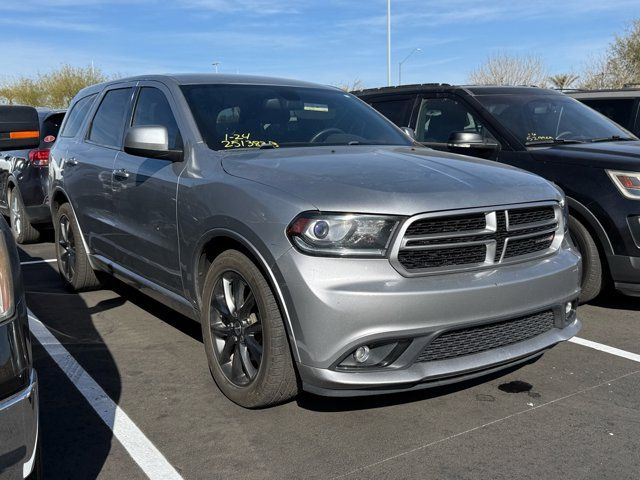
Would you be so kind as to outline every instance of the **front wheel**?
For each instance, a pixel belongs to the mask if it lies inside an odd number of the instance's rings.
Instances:
[[[603,281],[603,270],[599,252],[596,244],[589,232],[583,224],[574,217],[570,215],[569,220],[569,231],[571,238],[576,246],[582,257],[582,273],[581,284],[582,290],[579,299],[580,303],[586,303],[596,298],[602,289]]]
[[[90,264],[88,256],[83,244],[79,225],[70,204],[66,203],[61,205],[57,212],[55,226],[55,240],[57,263],[59,272],[62,278],[73,290],[77,291],[86,290],[98,287],[100,283],[95,274]]]
[[[298,386],[286,332],[279,308],[269,285],[260,271],[247,256],[237,250],[228,250],[217,257],[209,269],[203,289],[202,328],[204,344],[211,373],[220,390],[232,401],[246,408],[264,407],[285,402],[298,394]]]

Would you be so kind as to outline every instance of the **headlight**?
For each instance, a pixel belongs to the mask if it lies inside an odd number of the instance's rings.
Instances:
[[[385,256],[393,234],[399,222],[399,217],[372,215],[344,214],[324,214],[316,212],[305,212],[294,219],[287,230],[287,235],[295,246],[303,252],[315,255],[336,256],[381,257]]]
[[[624,172],[607,170],[608,174],[620,192],[626,197],[632,199],[640,199],[640,173],[634,172]]]

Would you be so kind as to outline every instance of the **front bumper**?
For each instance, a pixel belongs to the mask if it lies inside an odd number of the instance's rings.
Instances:
[[[27,206],[25,208],[28,219],[31,224],[52,224],[50,205],[46,204],[41,205]]]
[[[610,255],[607,259],[614,282],[615,288],[624,294],[632,296],[640,296],[640,257],[636,257],[620,255]]]
[[[292,249],[277,260],[286,284],[292,319],[291,328],[299,371],[305,390],[332,395],[348,395],[402,390],[439,385],[465,379],[532,359],[546,349],[575,335],[581,326],[577,319],[568,325],[558,324],[556,328],[528,340],[476,354],[438,361],[419,363],[413,361],[421,348],[435,332],[491,323],[549,309],[561,310],[565,302],[573,300],[579,295],[580,257],[567,243],[552,257],[487,270],[409,278],[403,277],[384,259],[377,260],[322,258],[304,255]],[[336,364],[358,346],[392,339],[411,339],[411,344],[397,360],[387,367],[368,370],[348,371],[336,369]]]
[[[36,371],[32,370],[30,378],[30,383],[27,388],[0,402],[0,477],[10,479],[22,479],[27,477],[33,470],[36,453],[39,426],[38,385]]]

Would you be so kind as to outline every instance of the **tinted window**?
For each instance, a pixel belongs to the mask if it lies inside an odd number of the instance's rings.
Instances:
[[[160,89],[155,88],[143,87],[140,91],[132,124],[134,126],[148,126],[153,125],[166,127],[168,131],[169,141],[169,149],[180,149],[182,143],[178,126],[167,99]]]
[[[49,147],[55,140],[58,134],[59,129],[62,122],[64,118],[64,113],[59,113],[53,114],[47,116],[42,123],[40,131],[41,144],[45,147]]]
[[[594,100],[588,99],[580,100],[586,105],[596,110],[620,125],[626,128],[632,128],[632,116],[635,99],[631,98],[627,99],[602,99]]]
[[[377,110],[394,123],[400,127],[407,126],[408,117],[410,108],[413,104],[412,99],[406,98],[405,99],[383,100],[375,100],[370,104]]]
[[[428,143],[447,143],[452,133],[457,132],[472,132],[482,134],[484,139],[487,143],[498,143],[495,139],[486,129],[478,118],[463,104],[456,100],[448,98],[436,98],[434,99],[424,99],[420,108],[416,130],[416,137],[418,141]]]
[[[475,98],[507,129],[511,131],[524,145],[531,145],[552,144],[559,141],[587,142],[593,140],[612,138],[634,138],[630,133],[600,114],[576,100],[560,94],[555,95],[543,94],[519,95],[506,95],[479,95]]]
[[[263,85],[185,85],[182,89],[201,133],[209,147],[216,150],[240,148],[258,148],[266,144],[276,148],[322,145],[411,145],[410,140],[401,132],[397,130],[376,111],[350,94],[332,89]]]
[[[89,140],[102,145],[120,147],[122,142],[122,136],[132,90],[130,87],[125,89],[118,89],[107,92],[100,105],[93,120],[89,137]]]
[[[78,132],[97,94],[93,94],[77,101],[73,106],[71,110],[68,114],[68,117],[64,128],[60,135],[63,137],[74,137]]]

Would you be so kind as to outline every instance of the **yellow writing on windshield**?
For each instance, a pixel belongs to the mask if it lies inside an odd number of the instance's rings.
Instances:
[[[244,133],[240,134],[237,133],[230,135],[226,133],[224,139],[220,141],[225,148],[259,148],[265,145],[270,145],[277,148],[280,146],[276,142],[271,140],[267,141],[259,140],[252,140],[250,137],[251,133]]]

